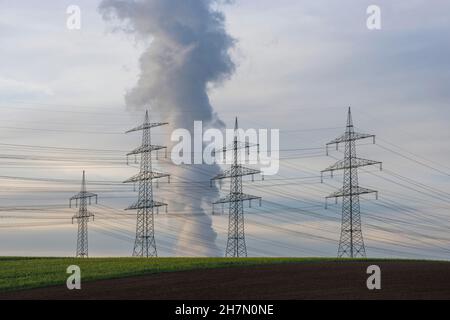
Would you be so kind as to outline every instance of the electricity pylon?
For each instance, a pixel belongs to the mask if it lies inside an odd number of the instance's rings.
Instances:
[[[88,204],[91,205],[91,198],[95,198],[95,202],[97,203],[97,195],[86,191],[85,171],[83,171],[82,178],[81,191],[77,194],[70,198],[69,207],[73,206],[72,205],[72,201],[75,200],[76,207],[78,207],[78,201],[79,203],[79,209],[78,214],[72,217],[72,224],[74,219],[76,219],[78,223],[77,246],[76,257],[84,258],[88,258],[88,223],[91,217],[94,219],[94,215],[86,209]]]
[[[359,195],[364,194],[375,193],[378,200],[378,191],[358,186],[358,167],[373,165],[380,165],[380,171],[382,168],[382,163],[378,161],[369,160],[356,157],[356,141],[361,139],[372,138],[375,144],[375,135],[354,132],[351,110],[349,106],[346,131],[343,135],[326,144],[328,156],[328,146],[335,144],[337,150],[340,143],[345,143],[345,155],[344,159],[337,162],[321,172],[330,172],[332,176],[334,171],[339,170],[344,170],[343,184],[343,188],[325,198],[335,198],[337,203],[337,198],[343,198],[342,205],[342,211],[341,232],[338,253],[338,257],[366,257],[365,249],[361,226],[360,205]]]
[[[133,253],[133,256],[144,257],[157,257],[157,252],[154,233],[154,207],[159,214],[159,207],[167,207],[167,203],[158,202],[153,200],[153,187],[152,180],[164,177],[170,178],[169,174],[152,171],[152,152],[166,148],[167,147],[151,144],[151,128],[169,124],[160,122],[154,123],[149,122],[148,110],[146,111],[144,123],[126,132],[127,133],[138,131],[142,131],[142,145],[126,155],[128,156],[141,154],[140,165],[140,173],[123,182],[126,183],[138,183],[138,201],[125,210],[137,210],[136,235]]]
[[[259,200],[259,205],[261,205],[261,197],[245,194],[242,191],[242,176],[258,174],[261,172],[255,169],[247,168],[239,164],[240,154],[240,149],[244,148],[248,149],[251,145],[238,141],[238,122],[236,117],[235,123],[233,144],[223,148],[224,158],[227,151],[233,151],[233,162],[231,168],[212,178],[211,181],[231,178],[230,189],[229,195],[214,202],[213,203],[213,209],[215,204],[222,204],[229,203],[229,214],[228,237],[225,257],[247,257],[247,252],[245,240],[244,213],[243,202],[248,200],[251,206],[251,200]]]

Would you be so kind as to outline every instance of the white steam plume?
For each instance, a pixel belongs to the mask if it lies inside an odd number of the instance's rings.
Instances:
[[[140,76],[134,88],[126,94],[125,100],[128,107],[136,110],[143,109],[151,105],[153,110],[170,123],[173,128],[185,128],[193,132],[193,121],[202,119],[204,127],[223,128],[223,123],[219,120],[210,103],[208,95],[208,85],[220,83],[231,76],[235,67],[228,52],[234,45],[234,39],[226,33],[223,14],[212,7],[218,3],[230,1],[210,0],[102,0],[99,9],[105,20],[118,19],[123,31],[134,34],[137,39],[151,42],[140,58]],[[221,254],[215,244],[216,234],[211,225],[211,220],[205,213],[205,207],[209,210],[211,202],[217,195],[217,189],[209,192],[187,185],[182,194],[190,193],[188,197],[176,196],[177,203],[169,203],[172,208],[190,210],[198,216],[186,219],[179,235],[178,247],[176,253],[180,255],[200,255],[215,256]],[[194,165],[192,170],[180,168],[171,173],[186,181],[206,181],[221,170],[216,166]]]

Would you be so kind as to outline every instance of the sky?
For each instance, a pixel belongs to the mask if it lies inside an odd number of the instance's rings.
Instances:
[[[344,132],[347,108],[351,105],[356,129],[361,132],[377,134],[377,145],[364,140],[357,145],[360,157],[383,161],[383,171],[373,168],[360,169],[360,185],[379,190],[380,200],[367,196],[361,200],[363,230],[368,256],[386,256],[448,259],[450,255],[449,218],[450,172],[449,117],[450,39],[449,3],[442,1],[353,1],[236,0],[230,3],[216,3],[213,8],[224,13],[226,31],[236,40],[230,54],[236,66],[234,73],[223,82],[211,84],[208,91],[211,104],[222,121],[230,128],[236,115],[242,128],[280,128],[281,169],[278,175],[244,183],[245,192],[264,197],[263,207],[246,208],[246,233],[249,256],[336,256],[340,228],[340,206],[330,203],[328,210],[324,210],[324,197],[340,187],[343,177],[338,174],[320,184],[320,171],[343,157],[342,148],[326,157],[324,145]],[[99,194],[99,206],[90,207],[97,217],[90,225],[89,254],[97,256],[129,256],[132,250],[135,222],[133,213],[122,210],[136,199],[134,188],[120,183],[139,170],[134,162],[127,165],[125,154],[140,144],[139,134],[124,135],[125,131],[142,121],[144,113],[126,108],[125,96],[135,85],[139,77],[139,57],[152,42],[117,30],[117,25],[103,19],[98,9],[99,1],[40,1],[38,6],[30,1],[0,1],[0,180],[0,255],[74,255],[77,226],[70,223],[76,209],[68,207],[68,198],[78,192],[82,169],[87,170],[88,190]],[[155,196],[169,203],[169,213],[156,215],[155,224],[159,256],[184,255],[201,255],[202,247],[214,245],[201,243],[193,232],[184,246],[178,238],[180,229],[196,215],[188,210],[170,212],[181,196],[189,197],[189,187],[210,192],[206,174],[200,183],[187,186],[175,176],[171,185],[161,183]],[[225,214],[211,216],[217,247],[223,250],[226,242],[227,218]],[[377,4],[381,10],[381,30],[369,30],[366,25],[368,5]],[[68,5],[78,5],[81,10],[81,30],[69,30],[66,26]],[[165,143],[170,129],[162,127],[154,131],[155,142]],[[169,159],[158,159],[156,166],[166,171],[175,170]],[[205,203],[205,212],[212,209]]]

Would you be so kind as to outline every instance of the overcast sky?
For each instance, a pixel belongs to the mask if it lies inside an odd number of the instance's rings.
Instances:
[[[450,170],[449,87],[450,79],[450,3],[443,1],[408,0],[375,1],[355,0],[351,1],[237,0],[230,4],[213,5],[225,14],[227,32],[237,40],[231,54],[237,70],[227,81],[212,86],[209,92],[212,105],[222,120],[230,127],[236,115],[245,128],[280,128],[281,148],[298,150],[283,153],[280,174],[263,182],[245,183],[246,192],[261,195],[272,203],[249,210],[247,228],[249,255],[332,256],[336,255],[340,224],[340,205],[323,210],[323,198],[341,185],[341,175],[320,184],[319,171],[343,156],[339,150],[326,157],[322,146],[344,132],[347,106],[351,106],[357,131],[376,134],[379,138],[375,146],[363,142],[358,151],[361,157],[384,161],[384,172],[371,168],[360,172],[360,184],[380,191],[380,203],[367,196],[362,202],[363,229],[369,256],[393,256],[448,259],[450,255],[449,216]],[[136,195],[131,187],[117,184],[138,171],[136,167],[126,165],[125,152],[139,145],[140,136],[121,133],[142,121],[143,113],[127,111],[124,96],[135,85],[139,75],[139,57],[151,41],[137,41],[133,36],[114,31],[115,26],[103,20],[98,10],[99,1],[21,1],[0,1],[0,174],[2,178],[0,190],[0,255],[72,255],[75,248],[76,226],[69,223],[75,209],[63,209],[71,195],[77,192],[81,170],[86,169],[89,180],[111,184],[92,184],[89,190],[99,194],[102,207],[91,207],[98,217],[91,225],[90,251],[92,255],[127,255],[131,254],[134,225],[133,217],[119,216]],[[156,217],[156,236],[161,255],[172,255],[180,221],[189,221],[189,216],[161,216]],[[371,3],[381,7],[381,30],[368,30],[366,9]],[[68,30],[66,8],[73,3],[81,8],[81,30]],[[223,248],[226,239],[227,216],[213,216],[218,248]],[[186,187],[176,183],[172,189],[162,185],[159,192],[164,201],[177,201],[173,191],[188,192]],[[162,128],[155,131],[158,142],[171,133]],[[171,166],[164,160],[157,164],[169,171]],[[186,248],[186,255],[196,255],[195,249]],[[21,178],[41,178],[45,181],[25,180]],[[286,178],[300,178],[290,182]],[[34,210],[22,210],[26,206]]]

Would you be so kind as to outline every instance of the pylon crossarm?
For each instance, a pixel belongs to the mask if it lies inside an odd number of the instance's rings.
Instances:
[[[343,189],[337,191],[326,197],[326,199],[333,198],[335,198],[347,196],[358,195],[365,194],[374,193],[378,194],[378,191],[362,187],[356,186],[355,186],[352,188],[347,190],[343,190]]]
[[[236,149],[242,149],[246,148],[257,147],[258,152],[259,150],[259,144],[257,143],[253,143],[237,141],[236,146],[234,144],[230,144],[218,150],[215,150],[215,153],[219,153],[223,152],[224,153],[228,151],[232,151]]]
[[[149,129],[156,127],[157,127],[169,124],[165,122],[157,122],[155,123],[145,123],[127,131],[124,133],[129,133],[142,130]]]
[[[340,160],[331,166],[330,166],[324,170],[320,171],[323,173],[328,172],[332,172],[334,171],[347,169],[360,167],[374,165],[382,165],[382,162],[360,158],[356,158],[348,159]]]
[[[70,200],[82,199],[86,198],[90,198],[97,197],[97,194],[92,193],[83,191],[75,195],[70,198]]]
[[[234,177],[244,176],[257,174],[261,173],[261,171],[250,168],[245,167],[241,165],[236,165],[238,166],[235,166],[230,169],[225,170],[220,174],[211,179],[212,180],[217,180]]]
[[[123,183],[129,183],[141,181],[145,181],[150,180],[157,179],[165,177],[170,177],[170,175],[165,173],[158,172],[152,171],[148,171],[150,172],[142,172],[138,174],[134,175],[134,176],[124,181]]]
[[[367,134],[354,132],[346,132],[341,136],[337,138],[326,144],[327,146],[341,143],[346,142],[358,140],[362,139],[371,138],[375,139],[375,135],[371,134]]]
[[[127,154],[127,156],[139,154],[147,152],[151,152],[167,148],[164,146],[154,145],[150,145],[148,146],[142,146],[135,149]]]
[[[160,207],[167,206],[167,204],[162,202],[154,201],[150,200],[148,201],[138,202],[132,205],[125,209],[126,210],[133,210],[149,208],[156,208]]]
[[[94,214],[90,212],[86,212],[82,215],[74,215],[72,219],[72,220],[74,219],[78,219],[87,218],[94,217]]]
[[[240,193],[238,194],[231,194],[214,202],[213,203],[213,204],[217,204],[235,202],[244,201],[257,200],[261,200],[262,198],[260,197],[247,194]]]

